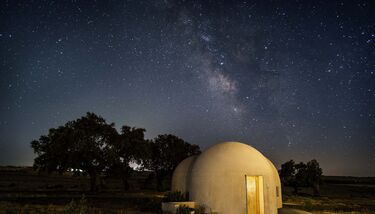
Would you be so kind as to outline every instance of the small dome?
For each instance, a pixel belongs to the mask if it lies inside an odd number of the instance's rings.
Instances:
[[[192,156],[185,159],[178,165],[174,171],[172,178],[172,182],[171,187],[172,191],[179,191],[183,193],[184,193],[188,192],[190,183],[190,179],[191,171],[193,164],[198,156]]]

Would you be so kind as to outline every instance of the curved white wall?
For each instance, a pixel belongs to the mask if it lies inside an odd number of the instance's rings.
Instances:
[[[277,187],[278,193],[276,197],[277,203],[277,208],[282,208],[282,196],[281,187],[281,183],[278,171],[274,165],[269,159],[268,161],[269,163],[272,168],[273,172],[273,175],[276,187]]]
[[[172,178],[172,182],[171,187],[172,191],[179,191],[183,193],[189,192],[190,179],[191,171],[193,164],[197,157],[198,156],[192,156],[185,159],[178,165],[174,171]]]

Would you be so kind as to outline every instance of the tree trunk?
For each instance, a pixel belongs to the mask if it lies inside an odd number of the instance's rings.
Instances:
[[[314,196],[320,196],[320,187],[319,183],[315,183],[314,185],[313,183],[313,192]]]
[[[158,191],[162,191],[162,181],[163,177],[160,173],[156,173],[156,190]]]
[[[296,184],[293,185],[294,190],[293,193],[297,195],[298,193],[298,185]]]
[[[122,180],[124,191],[128,191],[129,189],[129,185],[127,176],[122,176]]]
[[[100,173],[97,177],[97,183],[100,185],[97,185],[97,191],[101,191],[104,187],[104,185],[102,177],[101,178]]]
[[[90,191],[92,192],[96,192],[98,190],[97,187],[97,174],[95,172],[91,172],[90,174],[89,172],[90,182]]]

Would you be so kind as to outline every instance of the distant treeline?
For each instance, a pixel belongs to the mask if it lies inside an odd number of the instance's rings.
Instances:
[[[375,185],[375,177],[362,177],[344,176],[322,176],[322,179],[323,183],[336,184],[366,184]]]
[[[324,174],[321,178],[323,184],[364,184],[375,185],[375,177],[366,177],[344,176],[324,176]],[[12,166],[8,165],[10,166],[0,166],[0,174],[1,176],[22,175],[31,175],[35,174],[35,169],[31,166]],[[139,177],[139,174],[144,174],[143,177],[146,177],[151,173],[146,171],[144,172],[140,171],[132,174],[132,177],[136,176]],[[65,174],[68,174],[73,175],[73,173],[69,173],[69,172]],[[60,174],[56,174],[57,177]]]
[[[312,187],[315,196],[320,196],[320,185],[325,184],[375,184],[375,177],[362,177],[340,176],[323,176],[323,170],[321,169],[317,160],[314,159],[305,163],[301,162],[297,163],[292,160],[288,161],[281,165],[281,169],[279,171],[281,181],[284,186],[289,186],[293,187],[295,194],[298,194],[301,187]]]

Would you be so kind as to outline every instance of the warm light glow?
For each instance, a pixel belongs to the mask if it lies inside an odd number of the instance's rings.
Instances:
[[[247,199],[247,214],[264,214],[264,204],[263,185],[263,177],[261,176],[246,176]]]

